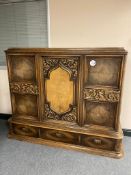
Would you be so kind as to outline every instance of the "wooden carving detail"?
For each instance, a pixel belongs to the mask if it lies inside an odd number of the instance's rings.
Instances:
[[[52,110],[51,110],[49,105],[47,104],[45,104],[45,117],[46,119],[50,119],[59,120],[59,115]]]
[[[109,89],[85,89],[84,92],[84,99],[90,100],[93,101],[93,100],[96,101],[103,101],[114,102],[118,102],[120,98],[120,91],[113,90]]]
[[[74,80],[77,76],[78,71],[77,73],[78,63],[78,58],[74,57],[76,58],[65,58],[60,60],[60,65],[64,65],[62,66],[69,68],[67,69],[71,70],[72,73],[72,77]]]
[[[58,114],[51,109],[49,105],[50,104],[45,104],[45,117],[46,119],[61,120],[71,122],[75,122],[76,120],[76,108],[74,105],[72,108],[69,112],[62,114]]]
[[[72,111],[62,116],[62,120],[70,122],[75,122],[76,120],[76,107],[73,107]]]
[[[56,59],[48,57],[44,57],[43,64],[44,71],[43,69],[44,73],[44,76],[47,77],[48,77],[48,75],[49,71],[53,69],[55,67],[57,67],[58,63],[58,59]]]
[[[66,56],[68,57],[54,57],[48,56],[50,57],[44,57],[43,63],[44,75],[45,77],[49,77],[49,73],[51,70],[56,68],[60,66],[60,67],[64,67],[68,69],[70,72],[71,70],[71,77],[72,79],[76,79],[78,72],[78,61],[79,57],[75,56],[77,57],[69,56],[71,57]]]
[[[38,89],[37,85],[30,83],[10,83],[10,86],[11,92],[15,93],[28,94],[38,94]]]

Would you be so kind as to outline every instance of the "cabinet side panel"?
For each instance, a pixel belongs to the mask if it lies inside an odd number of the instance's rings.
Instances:
[[[121,108],[122,94],[123,89],[124,77],[125,69],[126,59],[126,55],[124,55],[123,54],[122,59],[121,67],[120,74],[119,88],[120,90],[120,97],[119,104],[118,104],[116,117],[115,124],[115,128],[117,132],[119,130],[120,116]]]

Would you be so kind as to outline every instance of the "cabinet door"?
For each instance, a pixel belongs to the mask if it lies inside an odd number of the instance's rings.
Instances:
[[[11,94],[12,110],[13,114],[13,118],[19,119],[37,120],[39,120],[39,114],[38,109],[39,103],[38,88],[37,83],[38,85],[37,78],[36,63],[37,61],[35,57],[35,55],[23,54],[15,54],[15,53],[11,55],[7,55],[7,59],[9,75],[9,81]]]
[[[43,115],[42,119],[43,121],[60,122],[71,124],[72,123],[78,123],[79,125],[78,108],[78,94],[79,68],[80,56],[78,55],[65,55],[67,56],[61,55],[49,55],[45,56],[41,56],[42,63],[43,67],[42,71],[43,73],[42,75],[43,79],[42,83],[43,99]]]
[[[93,126],[110,128],[114,129],[118,129],[119,111],[120,104],[121,86],[123,70],[124,60],[123,56],[108,56],[105,55],[101,56],[85,56],[84,81],[84,95],[83,93],[84,99],[84,124]]]

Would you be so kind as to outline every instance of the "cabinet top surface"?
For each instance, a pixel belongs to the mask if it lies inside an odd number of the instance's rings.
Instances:
[[[7,53],[57,53],[55,54],[59,53],[68,54],[68,53],[73,54],[127,54],[127,52],[124,48],[120,47],[107,47],[103,48],[10,48],[4,51]]]

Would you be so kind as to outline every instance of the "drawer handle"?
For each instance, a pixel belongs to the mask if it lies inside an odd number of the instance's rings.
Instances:
[[[24,132],[28,132],[31,131],[27,128],[23,127],[22,130]]]
[[[101,144],[103,142],[99,139],[94,139],[94,143],[97,144]]]
[[[55,134],[55,135],[60,138],[63,137],[63,134],[58,132]]]

